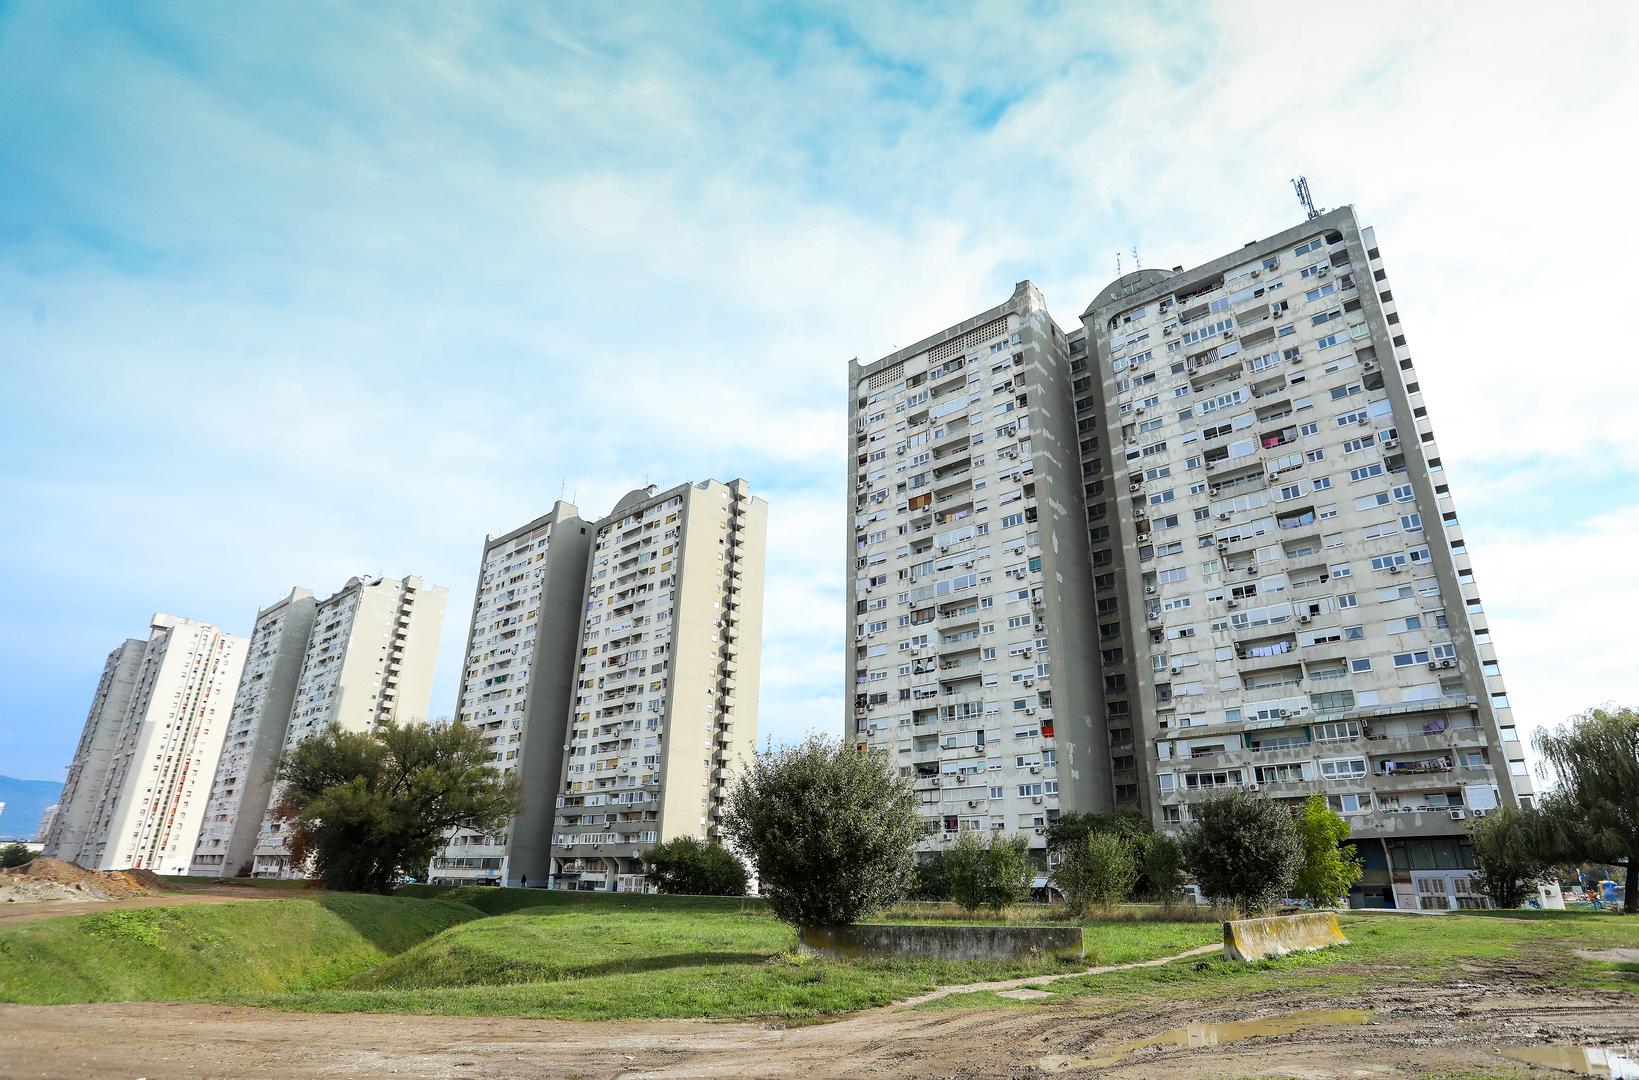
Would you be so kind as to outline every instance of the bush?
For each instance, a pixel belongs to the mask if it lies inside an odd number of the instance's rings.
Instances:
[[[1112,831],[1090,831],[1078,847],[1064,851],[1052,874],[1052,882],[1064,895],[1071,914],[1077,918],[1082,917],[1093,902],[1106,909],[1129,897],[1138,879],[1139,871],[1134,842]]]
[[[24,866],[35,858],[36,853],[21,843],[15,842],[0,848],[0,869],[6,869]]]
[[[663,894],[745,896],[749,875],[740,860],[720,845],[707,843],[692,836],[681,836],[650,848],[643,858],[647,878]]]
[[[1317,793],[1306,799],[1296,823],[1303,849],[1303,863],[1291,887],[1291,895],[1315,907],[1331,906],[1347,895],[1350,889],[1362,876],[1363,870],[1358,851],[1340,846],[1350,836],[1350,828],[1346,820],[1328,806],[1325,796]]]
[[[1537,883],[1546,877],[1553,864],[1543,849],[1541,822],[1537,811],[1504,806],[1471,823],[1469,834],[1475,865],[1473,880],[1480,890],[1496,908],[1517,908],[1535,894]]]
[[[1238,790],[1195,804],[1195,820],[1183,830],[1181,842],[1186,866],[1207,898],[1231,905],[1245,913],[1263,912],[1283,900],[1303,863],[1303,844],[1290,812],[1279,804]]]
[[[915,842],[923,833],[915,790],[882,752],[859,752],[825,736],[813,735],[798,746],[764,752],[739,776],[729,794],[724,822],[726,834],[737,849],[751,856],[771,909],[780,918],[804,928],[847,925],[904,897],[913,880]]]
[[[909,899],[928,902],[947,901],[952,900],[951,865],[948,852],[939,851],[914,866],[912,883],[907,895]]]
[[[1022,900],[1028,895],[1035,868],[1030,859],[1028,841],[1024,836],[1005,837],[992,832],[982,841],[976,831],[960,833],[954,846],[942,857],[950,898],[971,912],[985,907],[997,911]]]

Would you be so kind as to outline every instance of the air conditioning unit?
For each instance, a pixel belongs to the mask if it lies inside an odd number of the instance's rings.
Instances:
[[[1145,585],[1145,593],[1148,595],[1155,595],[1158,591],[1158,587],[1155,585]]]
[[[968,800],[968,807],[973,808],[978,807],[980,804],[979,800]]]
[[[1250,270],[1250,277],[1256,278],[1261,277],[1261,269],[1255,269]]]
[[[1254,564],[1246,568],[1247,576],[1255,576],[1258,574],[1259,570],[1258,566]]]
[[[1302,359],[1301,354],[1295,354],[1290,358],[1290,362],[1294,364],[1302,364]]]
[[[1218,521],[1226,521],[1230,520],[1231,516],[1230,512],[1221,512],[1217,515]]]
[[[1210,461],[1204,462],[1204,469],[1207,471],[1213,471],[1216,467],[1216,462]]]
[[[1329,276],[1330,265],[1322,265],[1317,272],[1317,277],[1324,277]]]
[[[1427,670],[1436,670],[1440,666],[1438,662],[1432,660],[1427,663]]]
[[[1223,339],[1231,339],[1235,336],[1233,330],[1225,330],[1222,334]]]
[[[1163,328],[1163,336],[1169,336],[1173,334],[1175,327],[1168,325]]]
[[[1302,624],[1309,624],[1312,620],[1312,616],[1308,614],[1301,614],[1297,616],[1297,621]]]
[[[1234,599],[1230,599],[1226,601],[1226,607],[1232,609],[1238,607],[1238,601]]]
[[[1169,669],[1171,674],[1177,675],[1182,673],[1182,668],[1174,666]]]
[[[1449,816],[1451,820],[1462,820],[1466,818],[1468,813],[1463,809],[1451,809],[1449,812]]]
[[[1456,661],[1451,659],[1446,659],[1439,662],[1441,668],[1454,668],[1456,665]]]
[[[1371,422],[1369,415],[1361,415],[1357,420],[1357,424],[1361,426],[1368,426]]]
[[[1152,535],[1148,532],[1141,532],[1136,535],[1136,541],[1141,542],[1148,541]]]
[[[1398,564],[1393,564],[1388,567],[1388,572],[1392,574],[1397,574],[1403,572],[1403,567]]]
[[[1279,709],[1276,714],[1282,718],[1287,718],[1291,716],[1291,710],[1287,709]]]
[[[1218,496],[1221,492],[1221,487],[1215,485],[1209,487],[1209,495],[1214,496]]]
[[[1035,707],[1027,707],[1024,711],[1026,715],[1035,715],[1037,711]]]
[[[1393,448],[1399,446],[1399,439],[1391,437],[1387,437],[1380,440],[1380,445],[1386,448]]]
[[[1134,414],[1140,414],[1145,413],[1147,410],[1145,406],[1139,405],[1134,408]]]
[[[1260,788],[1257,782],[1250,782],[1245,785],[1245,789],[1249,791],[1256,791]]]
[[[1027,687],[1031,687],[1035,684],[1033,679],[1025,679],[1022,683],[1023,686]]]
[[[1038,765],[1033,765],[1035,766],[1031,766],[1029,770],[1031,774],[1040,774],[1042,771],[1042,766]]]

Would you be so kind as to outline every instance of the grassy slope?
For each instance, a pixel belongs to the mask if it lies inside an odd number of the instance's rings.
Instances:
[[[1604,913],[1546,912],[1475,912],[1437,917],[1347,914],[1340,919],[1351,944],[1347,947],[1243,965],[1213,957],[1200,962],[1066,980],[1047,986],[1060,1001],[1070,998],[1102,998],[1111,1007],[1126,1007],[1134,997],[1203,1001],[1244,996],[1271,989],[1311,988],[1319,992],[1347,994],[1404,982],[1437,980],[1450,976],[1465,976],[1466,965],[1518,965],[1530,969],[1535,981],[1568,987],[1639,993],[1639,965],[1590,962],[1577,958],[1574,950],[1639,946],[1639,919]],[[955,995],[929,1007],[955,1007],[1008,1003],[989,994]]]
[[[43,1004],[95,1001],[213,999],[240,993],[336,985],[456,924],[477,918],[479,913],[460,904],[363,895],[332,895],[317,899],[253,901],[120,910],[0,928],[0,1001]]]

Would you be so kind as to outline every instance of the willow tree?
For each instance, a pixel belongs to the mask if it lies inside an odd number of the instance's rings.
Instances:
[[[1560,783],[1543,801],[1552,837],[1549,853],[1556,861],[1603,863],[1626,868],[1625,913],[1639,913],[1639,713],[1629,706],[1618,709],[1595,708],[1555,728],[1537,733],[1536,747]]]

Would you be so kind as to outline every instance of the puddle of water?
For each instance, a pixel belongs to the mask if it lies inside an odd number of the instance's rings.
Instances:
[[[1109,1047],[1101,1055],[1077,1058],[1061,1057],[1043,1059],[1040,1064],[1043,1069],[1053,1072],[1092,1067],[1108,1067],[1137,1050],[1150,1047],[1173,1046],[1190,1048],[1211,1046],[1255,1037],[1285,1035],[1316,1027],[1360,1025],[1371,1017],[1371,1010],[1333,1009],[1329,1010],[1303,1010],[1281,1016],[1252,1020],[1194,1024],[1168,1031],[1151,1038],[1126,1042]]]
[[[1614,1080],[1639,1080],[1639,1057],[1629,1057],[1615,1051],[1600,1048],[1569,1045],[1553,1045],[1547,1046],[1499,1049],[1500,1053],[1509,1058],[1562,1071],[1588,1076],[1610,1078]]]

